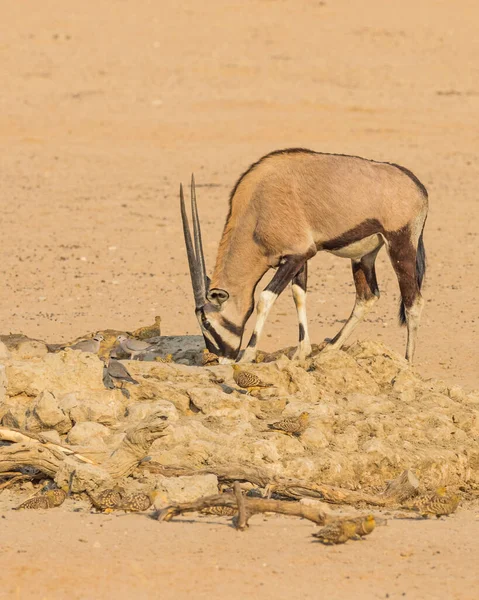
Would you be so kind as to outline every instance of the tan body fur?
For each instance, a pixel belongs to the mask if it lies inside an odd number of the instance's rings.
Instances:
[[[307,330],[306,306],[307,262],[322,249],[351,260],[356,291],[356,304],[350,317],[329,347],[339,349],[379,296],[374,264],[378,251],[385,245],[398,278],[402,301],[401,320],[408,328],[407,358],[412,362],[418,325],[423,303],[420,291],[425,270],[425,256],[422,235],[428,208],[427,191],[414,174],[402,167],[351,156],[318,153],[303,149],[291,149],[271,153],[252,165],[238,181],[231,195],[230,210],[223,233],[211,282],[205,276],[200,233],[195,233],[195,252],[190,242],[189,258],[194,288],[198,319],[209,350],[228,359],[237,358],[245,325],[254,307],[254,291],[259,281],[271,267],[278,270],[259,298],[255,329],[242,358],[246,362],[254,361],[258,342],[268,314],[278,295],[291,283],[300,327],[300,342],[296,358],[304,358],[312,351]],[[192,188],[192,204],[194,219],[198,220],[193,183]]]

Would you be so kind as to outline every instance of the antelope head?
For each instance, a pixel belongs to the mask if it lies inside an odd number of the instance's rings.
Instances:
[[[197,206],[194,176],[192,176],[191,185],[191,208],[193,227],[193,240],[191,234],[186,210],[182,184],[180,187],[180,202],[184,236],[194,297],[195,303],[195,312],[208,350],[220,356],[229,359],[235,359],[239,353],[242,337],[243,327],[237,326],[227,318],[229,294],[227,290],[216,288],[210,288],[210,280],[206,273],[205,263],[200,225]]]

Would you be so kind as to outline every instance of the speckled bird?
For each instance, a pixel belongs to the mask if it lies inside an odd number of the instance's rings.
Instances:
[[[219,359],[218,355],[217,355],[205,348],[202,353],[202,366],[215,365],[219,364]]]
[[[297,417],[288,417],[282,420],[268,425],[269,430],[278,431],[290,435],[300,436],[305,430],[309,422],[309,412],[303,412]]]
[[[47,509],[56,507],[61,505],[67,497],[67,493],[62,489],[49,489],[44,493],[40,493],[28,499],[18,506],[15,510],[26,509]]]
[[[247,390],[248,394],[249,393],[254,390],[265,388],[273,387],[273,383],[265,383],[255,374],[245,370],[243,370],[239,364],[232,364],[233,372],[233,378],[236,384],[240,387]]]
[[[120,505],[123,499],[125,490],[118,486],[113,487],[115,488],[104,490],[96,496],[87,491],[87,493],[92,503],[95,508],[101,511],[110,511]]]
[[[201,514],[232,517],[236,515],[238,511],[237,508],[229,506],[211,506],[201,510]]]
[[[157,362],[164,363],[172,363],[173,361],[173,356],[171,353],[166,356],[167,357],[156,356],[154,360]]]
[[[147,510],[154,502],[160,491],[155,490],[147,493],[142,492],[138,492],[130,494],[123,498],[119,504],[115,508],[126,511],[133,512],[138,512]]]
[[[318,532],[311,534],[322,543],[328,545],[341,544],[346,542],[350,539],[352,539],[357,536],[357,528],[355,523],[349,520],[341,520],[332,523],[322,528]]]
[[[57,507],[63,504],[68,495],[67,491],[64,489],[50,489],[45,494],[48,498],[51,507]]]
[[[132,337],[137,338],[141,340],[148,340],[152,338],[159,337],[161,336],[161,316],[155,316],[155,324],[153,325],[141,327],[136,330],[130,334]]]
[[[46,494],[40,494],[32,497],[26,500],[16,508],[16,510],[29,509],[46,509],[50,508],[50,503],[49,499]]]
[[[347,522],[353,523],[356,528],[356,535],[361,538],[365,536],[370,534],[375,528],[376,524],[374,516],[370,513],[369,515],[352,518],[347,518],[342,521]]]
[[[432,515],[438,517],[450,515],[455,512],[460,502],[460,496],[452,493],[448,494],[445,488],[441,487],[432,493],[426,494],[415,499],[408,507],[418,512],[424,517]]]

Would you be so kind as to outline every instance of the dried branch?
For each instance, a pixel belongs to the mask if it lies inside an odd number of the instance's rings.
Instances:
[[[75,456],[80,462],[84,462],[90,464],[96,464],[95,462],[77,453],[67,446],[58,444],[52,442],[45,436],[41,434],[25,431],[18,429],[0,426],[0,440],[15,443],[20,443],[33,446],[36,444],[40,444],[51,450],[60,452],[66,455]]]
[[[246,511],[245,500],[239,482],[235,481],[234,486],[234,492],[238,508],[238,513],[235,524],[237,529],[242,530],[246,529],[248,525],[248,516]]]
[[[418,481],[414,474],[410,471],[405,471],[396,478],[388,483],[384,492],[379,494],[371,494],[361,491],[350,490],[330,485],[304,482],[289,478],[281,478],[265,469],[239,466],[225,467],[215,467],[203,470],[188,470],[180,466],[172,467],[165,467],[156,463],[145,463],[145,468],[152,472],[158,473],[167,476],[209,474],[215,474],[220,482],[233,485],[235,481],[249,482],[256,486],[263,488],[267,487],[277,495],[292,499],[313,498],[332,504],[346,504],[355,506],[367,504],[372,506],[389,507],[400,505],[405,498],[409,498],[417,493]]]
[[[299,502],[295,502],[258,498],[242,497],[244,504],[244,510],[246,517],[244,521],[246,527],[249,519],[255,514],[269,512],[305,518],[319,525],[323,525],[332,518],[327,515],[318,507],[303,504]],[[174,517],[187,512],[197,512],[215,506],[226,506],[234,508],[238,507],[238,500],[235,494],[221,494],[202,498],[192,502],[168,506],[154,513],[153,517],[160,521],[169,521]],[[240,523],[240,517],[238,517],[238,527]]]

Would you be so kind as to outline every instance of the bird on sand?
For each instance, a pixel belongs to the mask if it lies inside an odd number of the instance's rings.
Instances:
[[[121,348],[125,353],[130,355],[131,360],[134,360],[136,356],[143,354],[146,352],[157,349],[156,346],[144,341],[130,338],[120,334],[117,338]]]
[[[288,417],[280,421],[269,424],[268,425],[269,430],[280,432],[285,434],[298,436],[302,434],[308,426],[309,420],[309,412],[303,412],[297,417]]]
[[[155,490],[147,493],[142,492],[138,492],[130,494],[122,498],[122,499],[115,508],[126,511],[133,512],[140,512],[148,509],[154,502],[160,491]]]
[[[38,494],[28,499],[18,506],[15,510],[28,509],[47,509],[59,506],[63,503],[67,496],[67,492],[62,489],[51,489],[43,493]]]
[[[97,354],[100,349],[100,345],[104,338],[102,334],[96,334],[93,338],[86,340],[82,340],[69,347],[73,350],[79,350],[83,352],[88,352],[92,353]]]
[[[460,502],[460,496],[449,492],[449,495],[444,487],[440,487],[434,492],[426,494],[415,499],[408,507],[415,511],[420,513],[423,517],[427,517],[433,515],[437,517],[446,516],[452,514],[457,508]]]
[[[228,506],[210,506],[212,507],[207,507],[201,510],[201,514],[219,516],[223,516],[232,517],[237,515],[238,509],[234,507]]]
[[[356,539],[360,539],[369,534],[375,529],[376,524],[374,516],[371,514],[364,516],[341,519],[341,521],[351,523],[355,526],[356,530]]]
[[[93,505],[97,510],[108,512],[118,507],[121,503],[125,494],[125,489],[119,486],[115,486],[114,488],[104,490],[95,496],[90,492],[86,491]]]
[[[333,522],[322,528],[318,532],[311,534],[322,543],[328,545],[341,544],[347,542],[348,540],[356,537],[356,526],[353,522],[346,520],[342,520]]]
[[[241,368],[240,364],[232,364],[233,372],[233,378],[236,384],[240,387],[247,390],[248,394],[252,391],[264,388],[274,387],[273,383],[267,383],[263,381],[255,374],[245,370]]]

